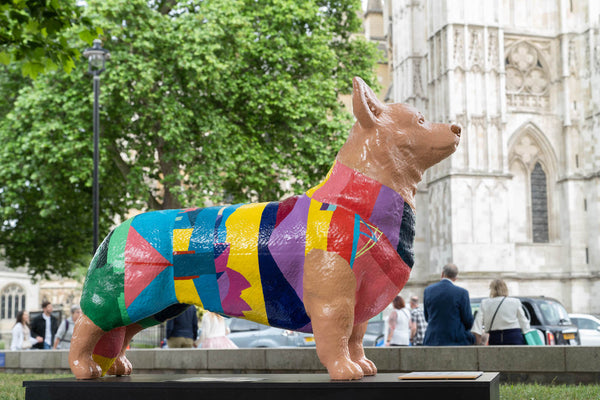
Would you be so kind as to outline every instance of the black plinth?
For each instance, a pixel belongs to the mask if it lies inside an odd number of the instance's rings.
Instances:
[[[331,382],[327,374],[278,374],[178,375],[134,375],[127,377],[107,377],[95,380],[79,381],[73,378],[51,380],[25,381],[26,400],[115,400],[119,399],[138,400],[164,400],[168,399],[187,400],[211,399],[228,400],[320,400],[367,400],[378,399],[385,400],[405,398],[416,399],[440,398],[446,400],[460,399],[465,400],[499,400],[499,373],[485,373],[475,380],[442,380],[410,381],[398,380],[398,373],[381,373],[373,377],[367,377],[359,381],[343,382]]]

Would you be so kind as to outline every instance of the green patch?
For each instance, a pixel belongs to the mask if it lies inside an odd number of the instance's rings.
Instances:
[[[143,320],[136,322],[140,325],[145,329],[159,324],[160,322],[155,319],[153,316],[142,319]]]
[[[116,228],[108,238],[104,240],[96,253],[88,271],[82,294],[81,305],[84,314],[103,330],[108,331],[117,327],[129,325],[131,322],[125,308],[124,297],[124,275],[125,265],[124,256],[127,237],[132,219],[129,219]]]

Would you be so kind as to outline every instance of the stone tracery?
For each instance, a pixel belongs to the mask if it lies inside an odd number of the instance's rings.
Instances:
[[[519,42],[507,50],[506,62],[506,88],[508,103],[509,107],[521,107],[537,109],[545,109],[549,104],[549,91],[550,81],[547,69],[536,48],[532,45],[526,42]]]

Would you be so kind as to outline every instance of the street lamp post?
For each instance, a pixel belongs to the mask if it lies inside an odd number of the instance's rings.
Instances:
[[[100,75],[105,69],[105,64],[106,60],[110,59],[110,54],[107,50],[103,48],[99,39],[93,40],[93,47],[87,49],[83,52],[83,56],[88,58],[89,67],[87,72],[93,76],[94,101],[93,116],[93,141],[94,145],[93,164],[93,252],[95,252],[98,246],[99,214],[99,180],[98,175],[99,153],[99,101]]]

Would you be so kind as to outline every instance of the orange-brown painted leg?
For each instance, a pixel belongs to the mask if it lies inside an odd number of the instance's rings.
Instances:
[[[355,295],[356,284],[354,274],[346,261],[340,255],[322,250],[314,249],[305,258],[303,285],[304,289],[304,303],[312,324],[318,356],[321,362],[327,369],[331,379],[336,380],[346,380],[361,379],[363,375],[362,368],[351,359],[348,346],[352,331],[354,319]]]
[[[133,369],[132,364],[127,358],[125,354],[131,340],[135,335],[143,329],[142,325],[136,324],[131,325],[127,326],[122,348],[121,348],[120,352],[115,361],[110,368],[107,373],[110,375],[115,375],[119,376],[126,375],[130,375]]]
[[[349,350],[351,359],[360,366],[365,376],[375,375],[377,373],[377,369],[374,363],[365,356],[363,346],[363,338],[367,328],[368,322],[366,322],[354,326],[349,342]]]
[[[92,379],[100,377],[102,373],[101,367],[92,359],[92,353],[96,344],[105,332],[91,321],[87,316],[82,314],[77,320],[75,324],[69,352],[69,363],[71,370],[77,379]]]

